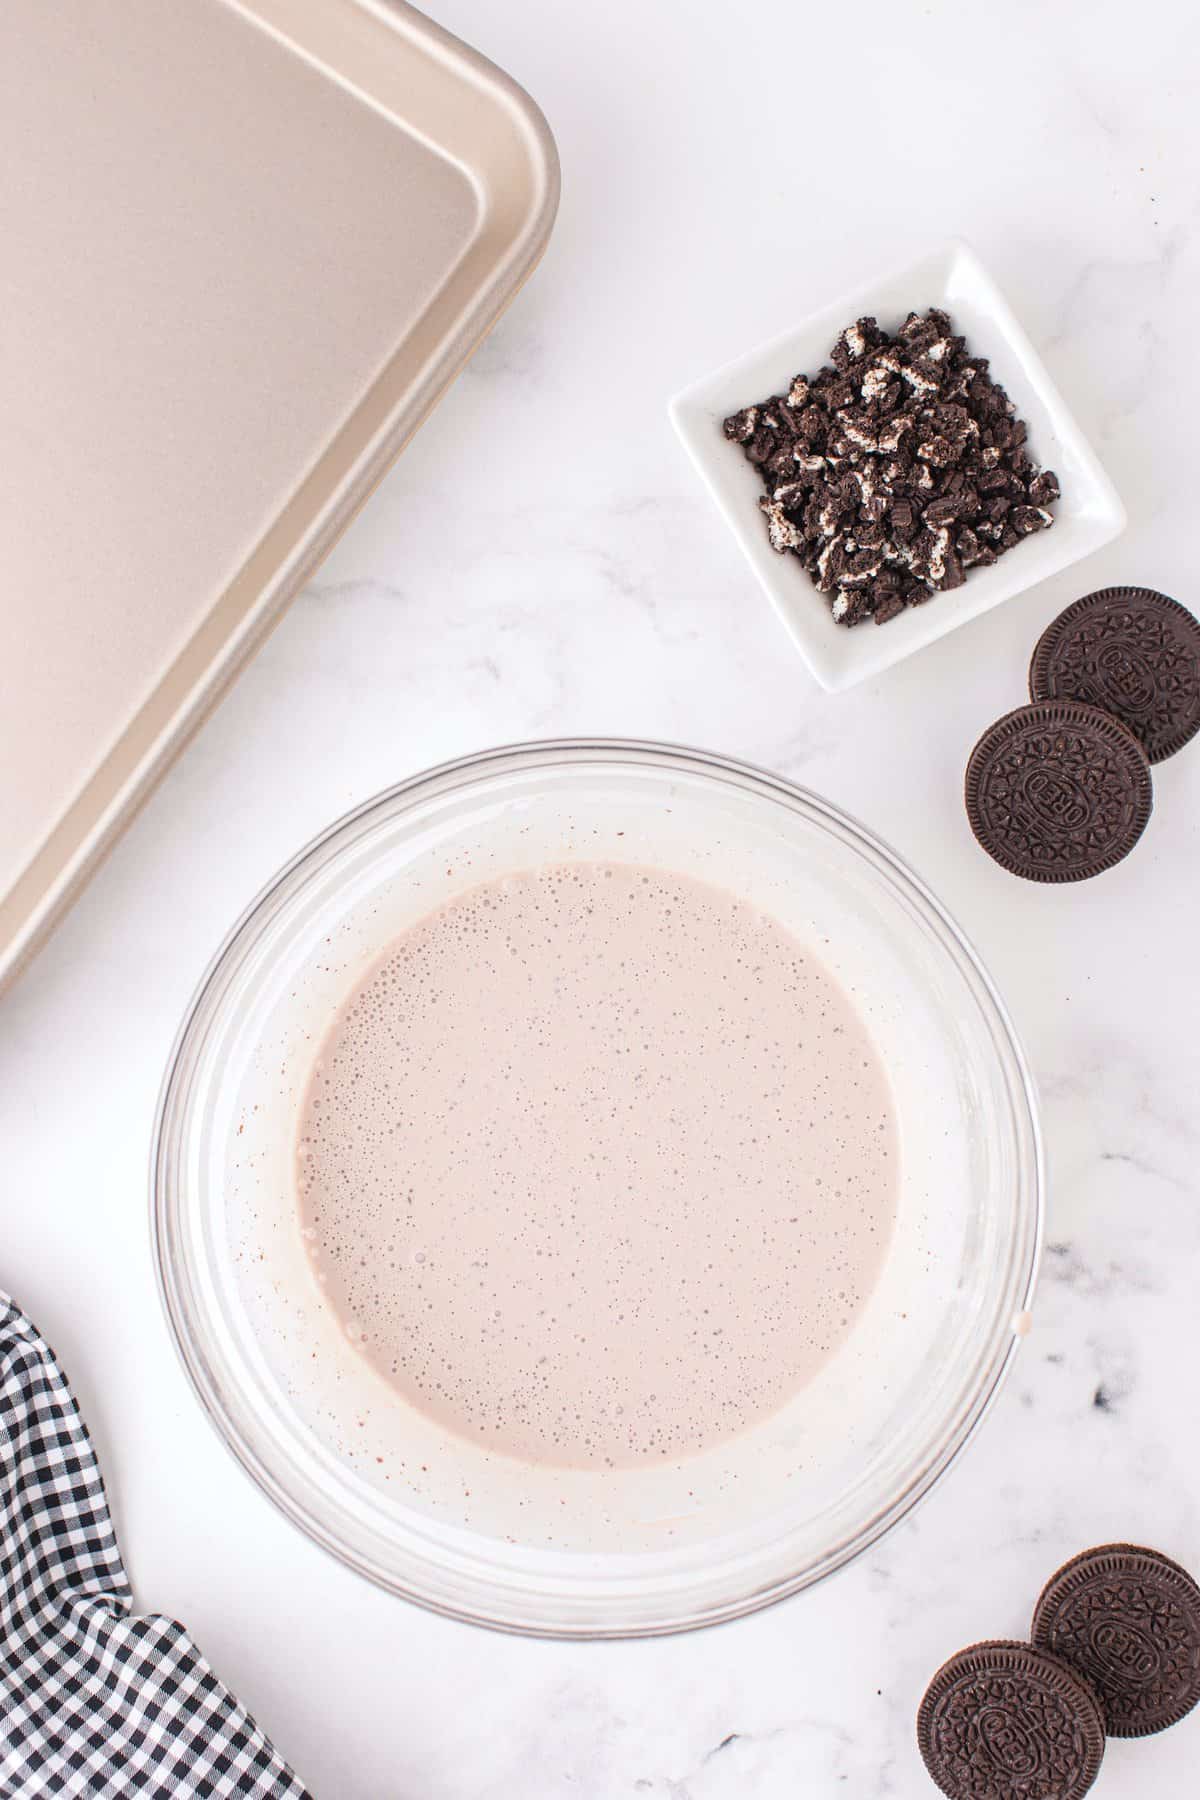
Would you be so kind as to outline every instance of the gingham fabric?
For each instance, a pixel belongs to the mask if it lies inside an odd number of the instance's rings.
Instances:
[[[180,1625],[161,1616],[136,1616],[92,1445],[66,1380],[47,1344],[7,1296],[0,1291],[0,1800],[50,1800],[50,1796],[133,1796],[170,1800],[310,1800],[305,1791],[243,1708],[223,1687]]]

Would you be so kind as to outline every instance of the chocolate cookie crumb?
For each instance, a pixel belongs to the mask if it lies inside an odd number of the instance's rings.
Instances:
[[[892,337],[867,316],[844,328],[830,351],[830,364],[814,375],[797,374],[786,393],[749,406],[724,420],[724,433],[756,467],[767,491],[760,503],[773,549],[799,557],[838,623],[854,625],[869,617],[881,624],[937,593],[962,586],[971,568],[988,566],[1007,550],[1054,523],[1051,506],[1061,492],[1054,472],[1037,468],[1024,448],[1028,431],[1002,387],[989,377],[987,359],[970,355],[946,312],[911,313]]]

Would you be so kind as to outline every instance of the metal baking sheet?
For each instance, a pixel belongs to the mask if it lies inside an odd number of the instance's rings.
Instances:
[[[0,985],[63,910],[137,804],[329,548],[538,259],[553,222],[559,184],[553,140],[539,111],[508,77],[408,6],[366,0],[5,0],[0,16],[0,527],[6,578],[0,592]]]

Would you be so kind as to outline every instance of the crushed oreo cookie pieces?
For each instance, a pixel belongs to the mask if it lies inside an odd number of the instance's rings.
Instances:
[[[1055,474],[1035,466],[1025,448],[1027,430],[1002,387],[989,378],[987,359],[970,355],[945,311],[913,312],[893,336],[866,316],[840,333],[826,365],[815,376],[796,375],[787,393],[747,407],[724,421],[724,432],[757,469],[766,490],[759,502],[773,550],[798,556],[821,593],[831,596],[832,619],[850,627],[872,617],[880,625],[938,592],[962,587],[970,568],[989,565],[1028,536],[1053,524],[1052,504],[1061,492]]]

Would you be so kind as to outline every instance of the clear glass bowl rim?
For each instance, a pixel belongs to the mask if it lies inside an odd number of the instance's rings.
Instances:
[[[206,1356],[177,1259],[180,1115],[174,1098],[220,999],[225,975],[244,941],[266,925],[306,876],[383,814],[416,806],[432,794],[450,792],[492,775],[606,761],[715,777],[790,807],[807,821],[855,848],[903,888],[969,980],[1005,1059],[1019,1141],[1019,1208],[1013,1242],[1015,1317],[1031,1308],[1043,1242],[1045,1170],[1037,1093],[1031,1070],[1009,1013],[975,947],[925,883],[887,843],[833,803],[778,774],[722,754],[654,740],[583,737],[527,741],[474,752],[422,771],[372,796],[319,833],[268,881],[229,930],[199,981],[185,1012],[166,1065],[154,1125],[150,1166],[150,1231],[157,1284],[169,1331],[189,1383],[220,1440],[256,1486],[293,1524],[335,1558],[385,1589],[444,1616],[521,1635],[588,1640],[666,1635],[742,1617],[815,1584],[848,1563],[886,1534],[934,1488],[971,1442],[1001,1389],[1022,1340],[1011,1322],[998,1319],[991,1349],[977,1381],[918,1471],[860,1531],[788,1577],[693,1613],[633,1626],[550,1626],[541,1621],[490,1617],[484,1609],[425,1594],[354,1551],[320,1515],[319,1503],[300,1498],[284,1487],[232,1419],[216,1373]]]

